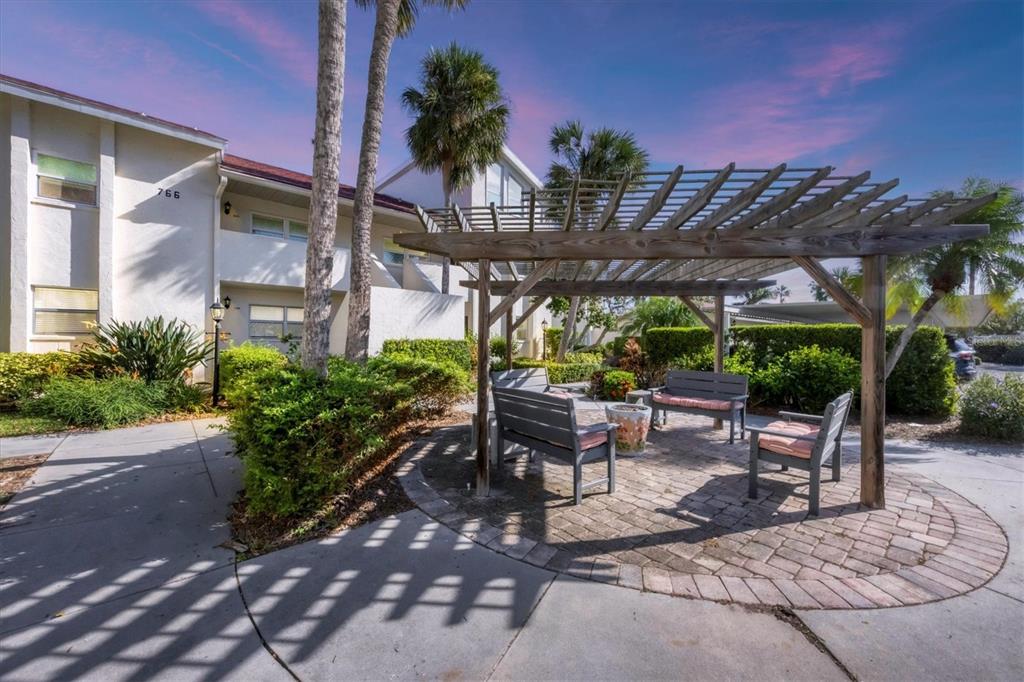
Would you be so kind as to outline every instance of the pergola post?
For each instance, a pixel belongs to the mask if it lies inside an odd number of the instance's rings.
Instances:
[[[862,325],[861,377],[861,503],[872,508],[881,508],[885,506],[884,483],[884,451],[886,342],[885,337],[886,259],[884,255],[862,257],[863,287],[863,303],[871,317]]]
[[[719,373],[724,372],[725,346],[725,325],[724,296],[716,296],[714,300],[714,325],[712,329],[714,338],[714,372]],[[713,428],[719,430],[723,428],[723,423],[721,419],[715,418]]]
[[[490,260],[481,258],[478,263],[480,274],[478,292],[477,357],[477,368],[478,380],[477,385],[476,418],[476,495],[483,497],[489,495],[490,480],[489,476],[488,437],[489,408],[488,393],[490,356],[489,349],[490,309],[489,282]]]
[[[513,340],[513,312],[511,307],[505,314],[505,354],[504,361],[506,370],[512,370],[512,360],[513,350],[512,346]]]

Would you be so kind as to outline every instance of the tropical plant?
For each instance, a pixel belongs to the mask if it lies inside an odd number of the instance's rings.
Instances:
[[[571,120],[553,127],[549,141],[549,147],[554,159],[549,168],[546,184],[548,188],[568,187],[576,177],[591,180],[617,180],[627,174],[634,175],[643,173],[647,169],[649,158],[648,152],[640,146],[632,132],[603,127],[587,132],[580,120]],[[562,337],[556,357],[561,361],[575,337],[576,318],[579,307],[578,297],[573,297],[568,306],[565,327],[569,332]],[[584,214],[594,212],[599,195],[589,194],[577,203],[576,210]]]
[[[577,319],[585,322],[585,328],[569,340],[566,346],[567,350],[574,347],[579,341],[582,334],[589,328],[601,329],[602,333],[594,345],[600,344],[604,337],[617,323],[620,318],[628,309],[630,300],[626,297],[603,297],[589,296],[587,297],[578,297]],[[545,307],[554,315],[567,316],[571,306],[571,298],[564,296],[556,296],[549,299]]]
[[[786,299],[791,295],[791,290],[786,286],[780,284],[770,290],[771,297],[777,299],[780,304],[784,303]]]
[[[360,7],[376,7],[375,25],[370,57],[366,101],[353,210],[352,261],[350,282],[346,356],[351,361],[364,362],[368,355],[370,321],[371,263],[371,229],[377,168],[383,120],[387,74],[391,50],[396,37],[408,35],[413,27],[418,9],[417,0],[355,0]],[[426,4],[437,4],[463,8],[469,0],[422,0]]]
[[[326,375],[329,345],[331,295],[331,283],[335,246],[340,150],[341,122],[345,50],[346,0],[320,0],[318,15],[318,55],[316,113],[313,146],[313,167],[304,286],[304,313],[301,360],[302,366],[322,376]]]
[[[440,171],[445,206],[451,206],[451,194],[469,186],[478,173],[484,173],[488,165],[498,160],[508,134],[509,109],[506,97],[500,85],[498,71],[485,61],[481,53],[463,48],[453,43],[443,50],[433,49],[424,57],[421,66],[421,80],[419,89],[408,87],[402,93],[403,107],[416,119],[406,132],[407,144],[415,164],[422,172]],[[442,267],[442,294],[450,291],[450,261],[445,257]]]
[[[966,224],[989,224],[990,234],[979,239],[937,246],[918,253],[890,259],[889,279],[895,283],[888,289],[887,314],[891,315],[904,305],[916,310],[896,345],[887,355],[886,376],[890,374],[913,333],[940,300],[946,300],[946,307],[954,310],[963,306],[963,300],[955,297],[965,291],[973,295],[979,282],[985,285],[988,304],[999,313],[1004,309],[1010,299],[1024,283],[1024,245],[1018,241],[1024,233],[1024,195],[1008,184],[982,179],[968,178],[958,194],[963,198],[993,197],[992,201],[959,218],[958,222]]]
[[[141,321],[121,322],[115,320],[98,326],[92,331],[93,340],[79,351],[79,361],[100,374],[125,375],[142,379],[147,384],[158,380],[181,381],[196,365],[203,364],[213,348],[213,341],[204,342],[202,333],[184,322],[174,319],[166,322],[162,316]]]
[[[670,297],[649,297],[638,302],[633,309],[628,321],[622,330],[622,336],[641,336],[651,327],[690,327],[699,324],[695,315],[688,307],[676,298]]]
[[[976,330],[978,334],[1010,335],[1024,333],[1024,300],[1009,301],[1002,312],[994,312]]]
[[[754,305],[773,297],[773,293],[771,289],[763,287],[746,292],[744,295],[744,304],[749,305]]]
[[[843,266],[832,269],[831,274],[846,290],[858,296],[862,289],[862,284],[863,278],[861,272],[857,269],[846,266]],[[822,286],[813,281],[808,284],[815,301],[822,302],[831,300],[831,296]]]

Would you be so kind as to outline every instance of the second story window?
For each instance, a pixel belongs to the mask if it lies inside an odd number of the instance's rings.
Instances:
[[[502,167],[496,164],[492,164],[487,167],[485,184],[486,196],[486,204],[492,203],[499,205],[503,205]]]
[[[256,214],[251,215],[251,234],[281,238],[305,242],[308,236],[308,227],[307,223],[295,220],[268,216]]]
[[[96,205],[97,187],[97,173],[95,165],[56,157],[40,153],[36,155],[37,177],[37,196],[88,205]]]
[[[523,202],[523,185],[510,173],[508,169],[498,164],[491,164],[487,169],[485,177],[485,183],[486,203],[493,203],[499,206],[520,206]]]

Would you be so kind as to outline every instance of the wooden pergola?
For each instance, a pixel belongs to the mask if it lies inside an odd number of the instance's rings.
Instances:
[[[978,238],[988,233],[988,225],[955,225],[957,218],[990,202],[996,195],[964,200],[945,195],[921,199],[889,195],[899,181],[871,182],[869,172],[853,176],[835,175],[832,167],[744,169],[731,164],[725,168],[652,172],[611,181],[576,179],[571,186],[523,193],[521,205],[416,209],[425,232],[395,235],[395,241],[403,247],[446,256],[464,267],[471,277],[464,285],[477,289],[478,317],[478,415],[488,413],[489,327],[505,317],[507,338],[550,296],[679,296],[715,334],[715,371],[721,371],[724,360],[724,297],[771,285],[767,277],[800,266],[862,327],[861,437],[861,502],[871,507],[884,507],[885,338],[886,256],[911,253],[936,245]],[[821,258],[860,257],[863,271],[863,294],[859,297],[846,289],[819,263]],[[477,419],[477,494],[488,495],[490,479],[486,419]],[[516,321],[511,318],[514,302],[527,295],[538,297]],[[714,296],[713,320],[694,303],[693,296]],[[571,328],[576,306],[571,306],[566,329]],[[491,294],[504,297],[492,310]],[[506,360],[511,363],[511,343],[507,343]]]

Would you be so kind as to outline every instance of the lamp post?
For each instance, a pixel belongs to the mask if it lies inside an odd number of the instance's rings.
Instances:
[[[544,320],[541,322],[542,332],[542,360],[547,361],[547,355],[546,342],[547,338],[546,333],[548,329],[549,325],[548,320]]]
[[[223,319],[226,308],[222,305],[218,298],[210,307],[211,316],[215,324],[214,343],[214,363],[213,374],[212,397],[212,406],[217,408],[219,401],[219,346],[220,326]]]

